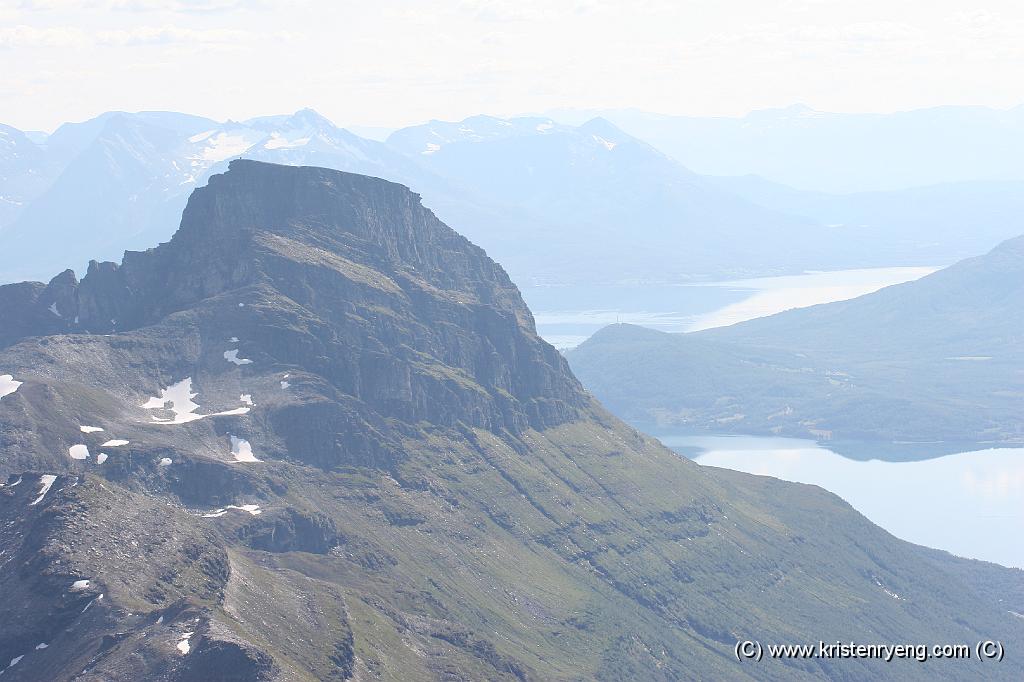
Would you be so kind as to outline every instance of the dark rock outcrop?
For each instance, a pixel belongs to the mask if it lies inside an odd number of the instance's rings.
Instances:
[[[0,661],[19,659],[2,674],[8,680],[666,679],[882,678],[894,669],[873,661],[781,661],[755,668],[733,664],[730,640],[748,636],[779,643],[818,640],[949,642],[1001,639],[1009,652],[1024,646],[1020,572],[975,566],[905,544],[873,526],[839,499],[818,489],[698,467],[616,421],[584,392],[559,354],[536,336],[531,315],[501,267],[436,219],[408,189],[381,180],[320,169],[238,162],[193,195],[175,238],[154,250],[126,254],[123,264],[94,263],[80,283],[66,273],[52,282],[0,288],[0,309],[18,318],[1,330],[0,374],[20,383],[0,400],[0,605]],[[907,679],[1020,678],[1022,667],[1008,656],[1000,666],[900,666]]]

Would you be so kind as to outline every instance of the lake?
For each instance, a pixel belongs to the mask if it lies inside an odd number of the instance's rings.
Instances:
[[[573,348],[602,327],[618,322],[640,325],[668,332],[685,332],[727,325],[796,308],[856,297],[895,284],[917,279],[938,269],[934,267],[889,267],[805,273],[796,275],[689,284],[560,286],[523,288],[522,292],[534,315],[540,335],[559,349]]]
[[[813,441],[771,437],[664,435],[658,437],[666,445],[704,465],[720,467],[791,481],[818,485],[842,497],[867,518],[901,539],[968,557],[1024,568],[1024,477],[1024,448],[1000,448],[962,452],[924,460],[897,462],[846,458]]]

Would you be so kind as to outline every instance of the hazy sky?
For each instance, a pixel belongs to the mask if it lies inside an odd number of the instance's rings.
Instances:
[[[65,120],[82,120],[105,110],[169,109],[234,119],[313,107],[339,124],[392,126],[434,118],[458,118],[477,113],[510,114],[560,107],[604,108],[635,107],[664,113],[738,115],[754,109],[801,103],[831,111],[889,111],[942,104],[981,104],[1004,108],[1024,103],[1024,4],[1018,0],[965,2],[948,0],[557,0],[348,1],[116,0],[0,0],[0,121],[26,129],[50,129]]]

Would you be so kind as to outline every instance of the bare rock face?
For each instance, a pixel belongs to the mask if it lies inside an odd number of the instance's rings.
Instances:
[[[404,186],[335,171],[238,161],[193,195],[172,241],[115,263],[93,263],[80,283],[68,272],[49,282],[0,286],[0,647],[4,681],[17,680],[734,679],[873,678],[890,671],[866,662],[788,661],[749,670],[731,664],[734,639],[950,642],[1001,639],[1009,652],[1024,646],[1024,585],[1019,573],[964,562],[900,542],[824,491],[695,466],[625,426],[588,397],[557,351],[537,337],[530,313],[500,265],[437,220]],[[907,679],[1021,678],[1021,664],[1009,658],[1000,666],[900,667]]]
[[[337,440],[347,440],[363,457],[384,463],[399,455],[379,426],[383,419],[400,420],[413,429],[423,422],[517,432],[554,426],[577,418],[590,402],[558,353],[537,337],[530,312],[503,270],[481,251],[438,221],[405,187],[370,178],[308,167],[282,173],[279,166],[236,160],[229,171],[195,192],[184,214],[181,228],[170,242],[147,252],[126,254],[123,265],[93,262],[80,284],[69,271],[54,279],[43,291],[12,289],[0,301],[20,320],[31,307],[39,321],[8,335],[6,343],[67,328],[94,335],[115,333],[127,357],[147,326],[165,327],[173,314],[175,335],[186,321],[192,338],[186,343],[240,345],[235,361],[215,357],[203,367],[215,375],[240,366],[238,358],[260,370],[292,367],[304,373],[300,380],[287,382],[303,399],[283,401],[266,416],[277,425],[290,452],[323,467],[338,463]],[[61,317],[46,309],[55,300]],[[88,383],[95,385],[103,377],[92,375]]]

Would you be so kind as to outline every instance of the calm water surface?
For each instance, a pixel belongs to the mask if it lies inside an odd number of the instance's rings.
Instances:
[[[604,326],[618,322],[640,325],[668,332],[685,332],[727,325],[796,308],[856,297],[890,285],[917,279],[936,270],[932,267],[892,267],[820,272],[808,272],[800,275],[693,284],[665,285],[623,285],[548,287],[523,287],[523,294],[535,317],[540,335],[558,348],[565,349],[574,347]]]
[[[870,520],[906,541],[946,550],[954,554],[1024,568],[1024,466],[1024,448],[1002,448],[964,452],[923,460],[903,462],[848,459],[810,440],[738,436],[667,436],[659,436],[663,443],[700,463],[791,481],[818,485],[842,497]]]

